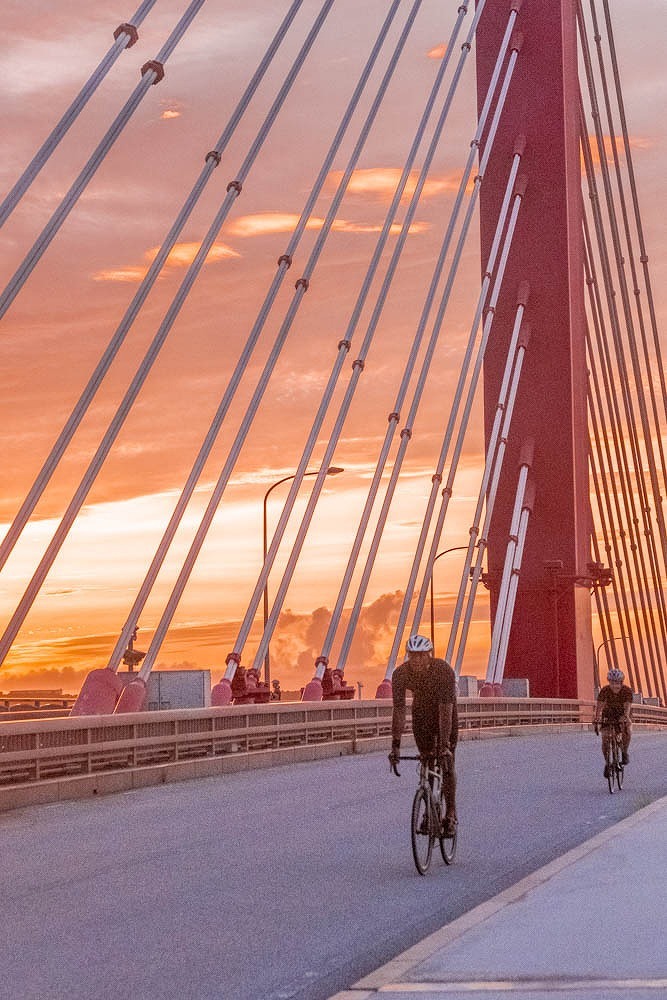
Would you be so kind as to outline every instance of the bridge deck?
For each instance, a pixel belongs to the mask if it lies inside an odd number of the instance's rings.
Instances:
[[[400,781],[390,776],[384,753],[344,757],[274,769],[241,772],[74,802],[58,802],[0,814],[4,847],[4,889],[0,929],[10,961],[2,979],[6,995],[27,998],[113,998],[225,1000],[322,1000],[354,983],[401,952],[667,792],[664,733],[638,731],[633,742],[632,761],[622,795],[610,796],[604,783],[597,739],[587,732],[465,742],[459,752],[461,838],[457,862],[450,870],[437,865],[426,879],[415,875],[410,854],[407,817],[416,778],[407,770]]]
[[[332,1000],[370,1000],[381,987],[383,1000],[396,1000],[416,992],[433,1000],[477,1000],[520,989],[522,1000],[591,1000],[603,996],[607,999],[653,1000],[667,995],[667,959],[660,940],[667,915],[667,898],[661,880],[649,875],[661,870],[667,844],[667,798],[663,798],[594,837],[426,939]],[[622,926],[622,938],[619,942],[619,914]]]

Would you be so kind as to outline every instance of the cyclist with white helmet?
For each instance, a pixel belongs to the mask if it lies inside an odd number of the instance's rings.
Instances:
[[[594,728],[597,735],[600,731],[601,723],[602,747],[602,752],[606,762],[608,746],[612,730],[617,725],[621,727],[622,747],[622,763],[625,765],[629,763],[628,749],[631,737],[631,719],[630,714],[633,696],[630,688],[623,683],[625,674],[617,668],[613,668],[608,671],[607,678],[608,684],[600,689],[597,700],[594,718]],[[605,762],[604,776],[608,777],[608,768]]]
[[[392,723],[392,748],[389,759],[392,764],[398,763],[402,735],[406,717],[406,691],[412,690],[412,727],[419,754],[439,756],[443,765],[443,792],[447,808],[443,822],[445,835],[454,836],[457,820],[455,795],[456,791],[454,756],[458,738],[458,721],[456,697],[456,678],[453,670],[444,660],[433,657],[433,644],[429,638],[416,634],[409,637],[406,646],[407,659],[394,670],[392,677],[393,712]]]

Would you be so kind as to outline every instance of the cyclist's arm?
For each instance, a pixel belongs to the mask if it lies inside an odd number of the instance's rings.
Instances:
[[[406,715],[406,687],[402,673],[399,668],[395,671],[392,680],[393,714],[392,715],[392,750],[397,750],[400,748],[401,738],[405,727]]]
[[[628,723],[631,721],[631,717],[632,703],[631,697],[625,701],[624,706],[624,721]]]
[[[399,749],[401,741],[402,734],[404,730],[406,717],[406,710],[405,705],[398,707],[395,705],[393,710],[392,723],[392,749]]]

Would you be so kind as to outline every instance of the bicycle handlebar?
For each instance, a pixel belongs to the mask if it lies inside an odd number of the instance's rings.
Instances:
[[[420,755],[400,755],[396,757],[398,758],[392,760],[390,755],[390,770],[395,776],[400,777],[401,775],[397,767],[397,760],[413,760],[418,761],[422,759]]]

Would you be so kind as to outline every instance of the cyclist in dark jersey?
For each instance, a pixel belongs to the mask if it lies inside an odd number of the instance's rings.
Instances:
[[[399,760],[401,737],[405,727],[406,709],[406,691],[412,690],[412,727],[419,754],[438,756],[443,764],[443,791],[446,807],[443,830],[447,836],[453,836],[456,828],[457,818],[455,797],[456,793],[455,752],[458,739],[458,722],[455,673],[445,661],[433,657],[433,646],[431,640],[424,636],[412,635],[406,644],[407,660],[395,669],[392,678],[393,711],[392,724],[392,749],[389,758],[393,764]]]
[[[622,763],[625,765],[629,763],[628,749],[631,737],[631,722],[630,713],[633,697],[631,689],[623,683],[624,675],[621,670],[612,667],[607,674],[608,684],[600,689],[597,700],[594,718],[594,729],[598,734],[601,721],[602,745],[602,752],[606,762],[608,746],[613,725],[619,724],[621,728],[622,742]],[[604,776],[607,777],[608,766],[605,762]]]

